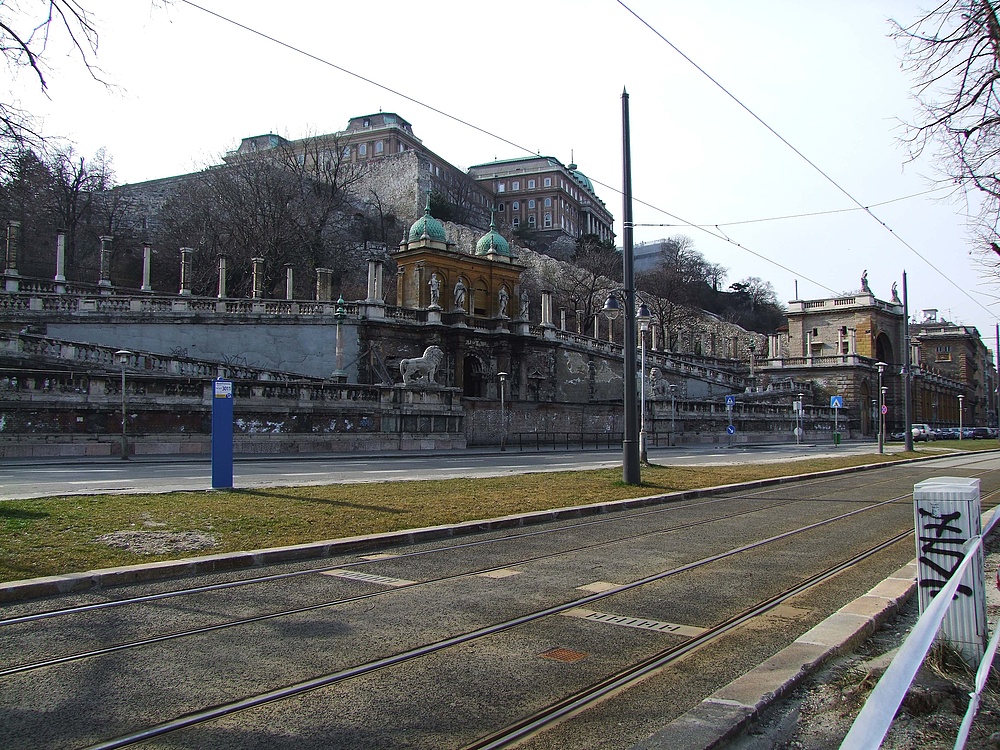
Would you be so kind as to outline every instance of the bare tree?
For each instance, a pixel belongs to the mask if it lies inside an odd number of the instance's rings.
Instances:
[[[657,264],[650,270],[636,274],[636,285],[654,318],[659,323],[662,348],[676,349],[678,330],[689,326],[694,314],[694,310],[711,280],[717,279],[724,275],[725,269],[707,262],[689,237],[677,235],[662,242]]]
[[[905,66],[916,78],[916,95],[921,107],[921,116],[909,125],[906,138],[914,159],[930,146],[937,150],[940,167],[947,182],[977,193],[982,197],[981,210],[972,220],[972,229],[995,272],[1000,249],[1000,176],[1000,23],[997,12],[997,3],[992,0],[945,0],[908,26],[895,21],[894,37],[905,48]]]

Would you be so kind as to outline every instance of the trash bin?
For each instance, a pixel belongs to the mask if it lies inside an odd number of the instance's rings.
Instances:
[[[833,432],[832,435],[833,435],[833,439],[834,445],[839,446],[841,443],[841,433],[839,432]]]

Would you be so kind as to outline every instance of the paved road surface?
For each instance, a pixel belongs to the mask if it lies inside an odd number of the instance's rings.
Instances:
[[[329,484],[336,483],[496,476],[529,472],[578,470],[621,466],[621,451],[583,451],[505,452],[468,450],[441,454],[413,454],[347,455],[238,457],[234,464],[234,485],[243,488]],[[211,464],[209,458],[141,458],[125,461],[117,459],[0,460],[0,500],[77,494],[158,492],[211,489]],[[872,443],[851,443],[835,448],[830,445],[790,445],[738,447],[708,446],[650,449],[650,462],[675,465],[704,465],[778,461],[824,456],[875,452],[878,448]]]

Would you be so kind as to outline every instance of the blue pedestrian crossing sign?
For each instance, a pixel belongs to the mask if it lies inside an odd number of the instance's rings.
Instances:
[[[830,407],[836,409],[843,408],[843,397],[839,395],[835,395],[830,397]]]
[[[735,405],[736,401],[736,397],[732,395],[728,395],[730,396],[726,396],[725,401],[727,407],[731,407]]]

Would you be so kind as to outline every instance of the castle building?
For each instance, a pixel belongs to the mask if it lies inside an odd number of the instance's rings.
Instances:
[[[576,164],[563,165],[559,160],[548,156],[534,156],[489,162],[472,166],[468,174],[480,184],[485,186],[495,197],[495,208],[501,221],[515,230],[526,230],[551,241],[563,236],[574,240],[584,235],[595,235],[602,241],[614,242],[613,216],[596,193],[591,180],[578,170]]]

